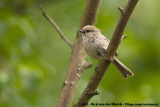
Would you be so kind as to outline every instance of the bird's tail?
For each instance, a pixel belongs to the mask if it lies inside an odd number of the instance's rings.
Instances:
[[[113,64],[118,68],[122,75],[126,78],[128,78],[128,76],[134,77],[132,76],[134,76],[133,72],[129,69],[122,63],[116,58],[114,56],[113,60]]]

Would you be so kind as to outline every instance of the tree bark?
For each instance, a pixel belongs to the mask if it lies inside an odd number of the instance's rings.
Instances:
[[[72,102],[73,96],[74,96],[77,84],[80,78],[81,73],[84,69],[85,68],[89,68],[87,67],[92,65],[87,63],[86,64],[85,57],[85,52],[82,45],[82,39],[81,35],[77,32],[77,36],[72,50],[72,55],[70,61],[69,67],[67,72],[66,77],[64,81],[60,95],[57,103],[56,107],[70,107]],[[81,26],[80,24],[79,30],[86,25],[92,25],[94,24],[96,20],[96,16],[97,12],[100,2],[100,0],[94,0],[94,3],[93,0],[88,0],[84,14],[84,15],[82,19]],[[86,66],[87,65],[89,66]]]
[[[127,23],[136,5],[138,1],[139,0],[129,0],[128,4],[126,5],[125,9],[119,8],[119,9],[121,12],[121,16],[117,25],[115,29],[112,37],[108,47],[107,50],[106,55],[104,57],[99,63],[96,68],[95,72],[92,77],[87,86],[83,92],[81,96],[78,100],[76,104],[75,103],[74,107],[84,107],[94,95],[96,95],[99,93],[96,90],[106,71],[113,60],[113,57],[121,41],[122,35],[126,26]]]

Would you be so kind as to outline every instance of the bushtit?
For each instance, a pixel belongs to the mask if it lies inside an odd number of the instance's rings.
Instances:
[[[82,35],[82,40],[83,46],[85,50],[88,54],[89,55],[94,58],[97,59],[101,60],[105,54],[109,43],[110,42],[106,37],[102,35],[100,30],[94,26],[90,25],[88,25],[83,28],[83,29],[79,31]],[[113,63],[119,70],[123,75],[126,78],[128,78],[128,76],[134,76],[134,74],[123,64],[117,59],[114,57],[113,58]],[[115,56],[118,54],[116,52]]]

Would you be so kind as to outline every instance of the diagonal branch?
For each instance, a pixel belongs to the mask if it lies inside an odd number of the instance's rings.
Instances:
[[[73,46],[70,42],[64,35],[58,26],[55,22],[43,9],[41,5],[39,5],[39,7],[41,10],[43,15],[53,26],[57,31],[62,39],[72,48]]]
[[[121,13],[121,16],[117,25],[115,29],[112,37],[108,47],[107,50],[106,55],[104,56],[105,58],[100,61],[96,68],[96,72],[93,75],[87,86],[83,92],[81,96],[78,100],[76,104],[75,103],[74,107],[81,107],[86,106],[81,104],[85,104],[89,102],[89,100],[94,96],[90,96],[90,92],[92,92],[96,91],[97,88],[104,75],[106,71],[110,65],[114,55],[121,41],[122,35],[129,19],[138,1],[139,0],[129,0],[129,1],[124,10],[122,9],[120,9]]]

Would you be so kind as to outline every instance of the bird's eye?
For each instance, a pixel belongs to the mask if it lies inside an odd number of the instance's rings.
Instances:
[[[86,32],[90,32],[90,30],[86,30]]]

